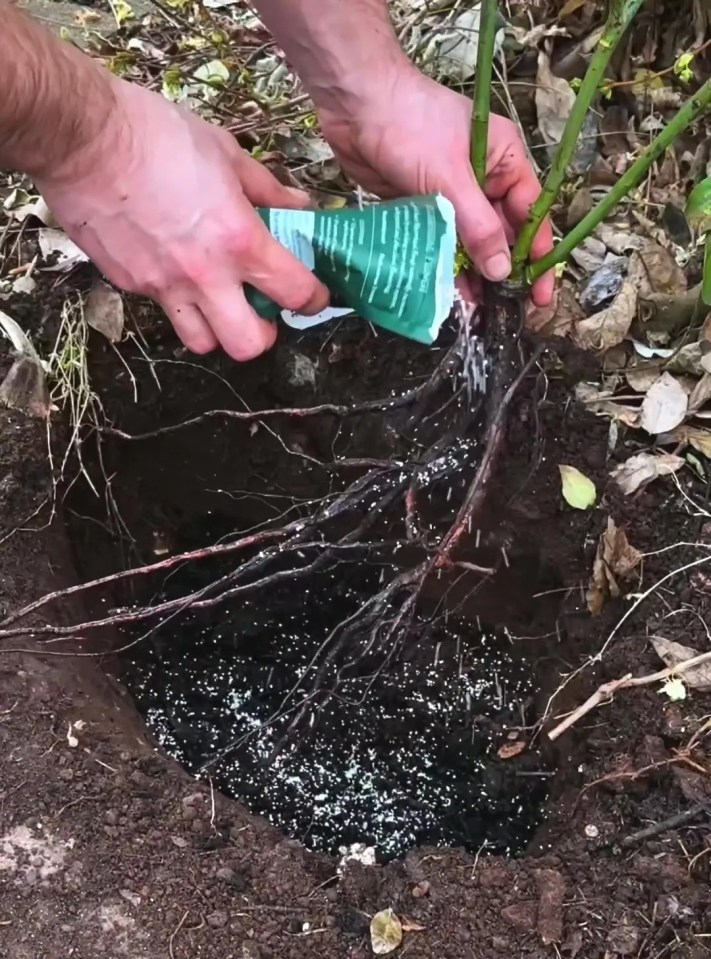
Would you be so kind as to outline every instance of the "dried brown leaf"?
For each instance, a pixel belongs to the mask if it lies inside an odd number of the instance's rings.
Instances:
[[[674,429],[682,423],[687,413],[689,398],[681,383],[669,373],[665,371],[648,390],[643,400],[640,412],[640,426],[652,435],[668,432]]]
[[[53,409],[46,380],[44,369],[37,358],[22,354],[16,358],[0,387],[0,402],[6,406],[34,417],[47,418]]]
[[[526,323],[529,329],[544,336],[565,336],[570,332],[575,324],[584,318],[585,314],[578,302],[575,289],[572,284],[564,280],[556,289],[551,303],[545,307],[532,306],[528,311]]]
[[[662,443],[677,443],[691,446],[706,457],[711,458],[711,431],[685,424],[659,438]]]
[[[669,372],[677,374],[686,373],[702,375],[704,371],[702,364],[703,355],[700,342],[688,343],[675,350],[674,354],[670,358],[664,362],[664,369]]]
[[[668,668],[675,668],[688,660],[700,655],[696,649],[678,643],[663,637],[654,637],[651,641],[656,652]],[[683,681],[688,687],[703,691],[711,690],[711,661],[709,661],[683,671]]]
[[[546,144],[555,144],[559,143],[576,97],[575,93],[568,82],[552,73],[548,54],[541,49],[538,56],[538,65],[535,98],[539,129]]]
[[[624,372],[625,378],[629,386],[638,393],[646,393],[650,388],[659,378],[662,372],[662,366],[661,361],[635,363],[635,365],[626,367]]]
[[[631,457],[612,471],[611,476],[624,493],[629,495],[646,486],[656,478],[676,472],[683,466],[685,461],[680,457],[673,454],[642,452]]]
[[[630,544],[623,529],[617,527],[612,519],[608,518],[607,528],[601,535],[599,540],[591,578],[586,597],[589,611],[594,615],[599,614],[607,597],[618,598],[621,594],[619,583],[629,580],[642,559],[642,554]]]
[[[614,401],[608,393],[591,384],[581,383],[576,386],[575,391],[576,399],[585,405],[587,409],[599,415],[604,415],[631,427],[637,427],[639,419],[639,409]]]
[[[606,350],[622,342],[627,335],[635,315],[638,293],[634,280],[628,277],[623,282],[621,289],[610,306],[576,324],[573,333],[573,339],[580,348],[597,351]]]
[[[705,372],[701,379],[697,381],[689,397],[689,411],[694,412],[700,409],[711,397],[711,374]]]
[[[571,200],[566,213],[566,224],[569,229],[574,226],[580,221],[592,210],[594,203],[591,191],[586,187],[580,187],[576,192]]]
[[[94,283],[87,297],[84,309],[85,322],[92,328],[100,333],[111,343],[116,343],[121,340],[124,328],[124,305],[122,296],[108,284],[98,278]]]
[[[521,754],[526,748],[527,744],[523,741],[515,741],[515,742],[504,744],[497,751],[497,755],[500,759],[505,760],[513,758]]]
[[[571,254],[572,258],[579,267],[587,273],[593,274],[603,266],[608,251],[604,243],[600,240],[593,236],[587,236],[585,240],[574,249]]]
[[[569,16],[585,5],[588,0],[566,0],[558,15],[561,20]]]
[[[620,343],[626,338],[636,314],[638,298],[645,295],[653,289],[649,274],[659,266],[663,283],[669,282],[668,265],[664,259],[666,252],[656,244],[646,243],[644,249],[635,251],[630,258],[627,275],[615,299],[611,305],[576,325],[574,337],[581,348],[597,350],[607,349]],[[611,242],[610,235],[606,239]],[[660,264],[664,262],[664,269]]]
[[[679,295],[687,289],[687,284],[684,272],[679,266],[671,252],[657,243],[650,241],[639,251],[640,261],[635,264],[635,273],[640,277],[642,269],[651,292],[658,294]]]

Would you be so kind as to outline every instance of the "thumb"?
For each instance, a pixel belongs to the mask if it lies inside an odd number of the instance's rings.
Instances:
[[[511,268],[510,252],[503,225],[496,212],[478,185],[470,169],[462,177],[462,188],[450,191],[450,199],[455,206],[457,229],[461,240],[472,261],[484,277],[493,281],[502,281],[509,275]]]
[[[302,209],[308,208],[311,202],[308,193],[299,189],[283,185],[263,164],[244,154],[240,161],[239,173],[243,191],[247,198],[253,206],[257,206],[275,208]]]

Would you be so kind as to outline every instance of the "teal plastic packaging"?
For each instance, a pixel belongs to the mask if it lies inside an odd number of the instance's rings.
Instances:
[[[299,211],[280,209],[261,209],[257,211],[274,237],[311,270],[330,290],[334,306],[317,317],[299,317],[286,311],[254,289],[247,287],[247,299],[262,316],[273,319],[281,315],[287,323],[302,329],[346,313],[353,313],[381,327],[428,345],[434,342],[454,303],[455,290],[454,279],[456,243],[455,215],[452,204],[440,194],[383,202],[362,208],[321,211]]]

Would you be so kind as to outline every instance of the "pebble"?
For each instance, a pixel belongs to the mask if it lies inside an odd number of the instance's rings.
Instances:
[[[226,913],[221,911],[216,911],[207,916],[206,920],[209,925],[214,928],[221,928],[227,925],[228,917]]]

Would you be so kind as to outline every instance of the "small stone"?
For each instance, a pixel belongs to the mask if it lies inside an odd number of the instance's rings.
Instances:
[[[241,944],[240,959],[261,959],[261,950],[257,943],[252,940],[246,940]]]
[[[110,809],[106,811],[105,816],[106,821],[109,825],[114,826],[118,824],[119,820],[119,812],[114,809]]]
[[[26,870],[25,875],[25,882],[30,886],[35,886],[39,879],[39,874],[38,870],[33,867],[31,867]]]
[[[426,880],[423,880],[415,885],[412,891],[412,896],[415,898],[423,898],[429,896],[431,888],[430,882]]]
[[[226,913],[221,911],[216,911],[209,915],[208,915],[206,920],[209,925],[214,928],[222,928],[228,923],[228,917]]]
[[[228,867],[222,867],[216,871],[216,878],[222,881],[227,883],[232,884],[236,876],[235,871]]]
[[[180,836],[171,836],[171,840],[175,846],[182,849],[187,847],[189,843],[186,839]]]
[[[599,829],[596,825],[592,824],[587,824],[584,829],[585,837],[592,840],[599,837]]]

